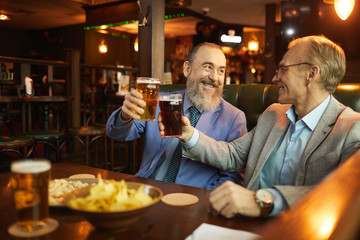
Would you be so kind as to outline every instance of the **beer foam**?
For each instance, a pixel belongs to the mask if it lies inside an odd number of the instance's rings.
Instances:
[[[46,160],[35,160],[37,161],[29,160],[23,160],[25,161],[21,161],[13,162],[11,165],[11,171],[15,173],[37,173],[44,172],[50,170],[51,166],[50,162]]]
[[[138,77],[136,81],[137,83],[141,83],[144,84],[142,83],[153,84],[160,84],[160,80],[156,78],[140,77]]]
[[[177,100],[165,98],[161,99],[159,99],[159,101],[168,102],[175,102],[178,103],[183,101],[181,99]]]

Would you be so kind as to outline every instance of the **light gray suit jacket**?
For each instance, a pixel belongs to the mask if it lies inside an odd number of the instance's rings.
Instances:
[[[345,106],[340,103],[332,96],[329,104],[314,131],[305,149],[301,158],[301,163],[296,176],[295,186],[275,186],[283,195],[289,205],[293,204],[334,169],[335,169],[357,150],[360,146],[360,114]],[[252,190],[256,190],[260,188],[260,173],[265,164],[277,143],[288,128],[289,121],[285,113],[292,105],[271,104],[259,118],[256,127],[249,133],[229,143],[223,142],[217,142],[213,139],[201,133],[197,144],[190,150],[183,149],[183,155],[191,159],[203,162],[225,170],[237,170],[246,167],[244,182],[245,187]]]

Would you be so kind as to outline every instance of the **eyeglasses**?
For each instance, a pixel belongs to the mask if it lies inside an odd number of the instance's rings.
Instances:
[[[279,65],[277,68],[275,65],[275,75],[277,79],[279,75],[279,73],[282,69],[283,70],[287,69],[288,67],[297,66],[305,64],[311,66],[315,65],[310,63],[304,62],[300,63],[287,65]]]

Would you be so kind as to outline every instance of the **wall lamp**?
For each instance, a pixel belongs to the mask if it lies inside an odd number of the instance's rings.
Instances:
[[[102,40],[98,47],[99,53],[104,54],[106,54],[108,50],[107,43],[106,45],[105,40]]]

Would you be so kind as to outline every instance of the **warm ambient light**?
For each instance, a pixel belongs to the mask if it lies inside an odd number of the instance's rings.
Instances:
[[[259,42],[255,40],[251,40],[253,41],[249,41],[248,45],[248,49],[249,51],[253,51],[257,52],[259,49]]]
[[[1,21],[5,21],[10,20],[10,16],[6,14],[2,13],[0,15],[0,19]]]
[[[353,9],[355,4],[355,0],[323,0],[324,3],[330,4],[334,4],[334,7],[337,14],[340,18],[340,19],[345,20],[348,18],[351,13]]]
[[[104,54],[106,54],[108,50],[107,46],[104,40],[102,40],[98,47],[99,49],[99,53]]]
[[[227,46],[222,46],[221,48],[224,53],[226,54],[230,54],[232,50],[232,48]]]
[[[137,37],[134,42],[134,49],[137,53],[139,49],[138,42],[138,37]]]
[[[340,89],[342,89],[350,91],[359,91],[360,89],[360,87],[349,84],[341,84],[343,85],[337,87]]]
[[[348,18],[352,11],[354,7],[355,1],[356,0],[335,0],[334,3],[335,10],[337,14],[340,18],[340,19],[345,20]]]

